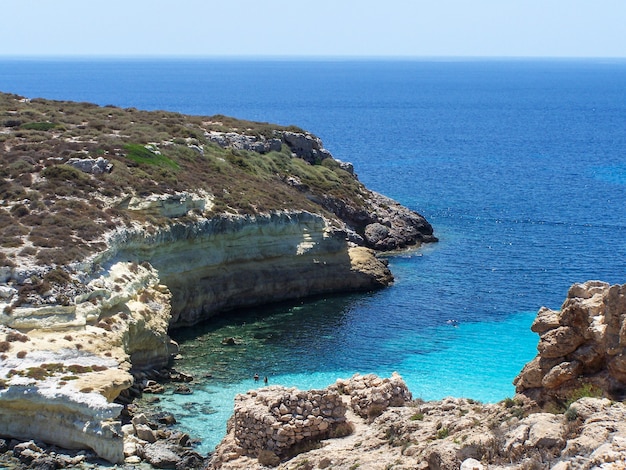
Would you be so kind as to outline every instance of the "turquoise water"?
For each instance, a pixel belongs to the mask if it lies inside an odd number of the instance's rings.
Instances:
[[[257,385],[251,378],[255,372],[275,383],[306,388],[324,386],[356,372],[401,373],[416,397],[465,396],[484,401],[497,401],[513,394],[512,380],[536,351],[537,337],[528,330],[535,313],[542,305],[558,309],[572,283],[595,279],[624,284],[626,275],[626,61],[591,60],[429,61],[326,61],[150,60],[46,61],[0,59],[0,90],[21,94],[207,115],[216,114],[301,126],[319,135],[336,158],[352,162],[361,180],[374,190],[384,193],[427,216],[441,242],[419,250],[389,257],[397,281],[390,289],[359,295],[338,296],[229,314],[209,324],[176,333],[186,358],[177,365],[200,379],[190,396],[165,395],[161,405],[175,413],[192,434],[201,437],[206,451],[222,438],[235,394]],[[239,345],[227,348],[219,343],[224,336],[238,337]]]
[[[224,436],[226,420],[231,416],[234,395],[263,385],[262,380],[267,375],[269,384],[307,389],[327,387],[338,378],[348,378],[356,372],[390,376],[393,371],[403,376],[414,396],[429,400],[452,396],[464,396],[487,402],[493,402],[515,394],[511,380],[534,355],[537,338],[528,328],[536,312],[521,312],[487,324],[461,321],[426,327],[418,331],[406,329],[399,318],[372,319],[370,315],[379,315],[378,307],[388,293],[379,292],[364,296],[340,296],[297,304],[286,304],[230,315],[214,324],[178,332],[175,338],[181,342],[184,359],[175,366],[195,375],[194,395],[176,395],[169,393],[161,398],[160,407],[174,413],[184,429],[203,438],[201,449],[208,452]],[[221,343],[224,337],[234,337],[238,345],[226,346]],[[391,290],[405,288],[400,280]],[[257,384],[252,377],[257,372],[261,379]],[[400,310],[412,307],[398,306]]]

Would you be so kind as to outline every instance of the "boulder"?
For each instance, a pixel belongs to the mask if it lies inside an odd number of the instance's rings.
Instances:
[[[109,173],[112,169],[113,165],[109,163],[109,161],[101,157],[97,157],[96,159],[90,158],[81,159],[79,158],[70,158],[67,162],[67,164],[73,167],[78,169],[83,172],[92,174],[96,175],[104,173]]]
[[[177,464],[181,459],[177,452],[177,448],[173,445],[162,441],[158,441],[144,446],[144,459],[156,468],[167,469],[172,469],[176,468]]]
[[[461,463],[460,470],[484,470],[484,467],[481,463],[481,462],[475,459],[471,458],[465,460]]]
[[[541,336],[539,344],[537,348],[541,356],[545,358],[554,358],[563,357],[575,351],[580,345],[584,343],[584,338],[580,332],[573,328],[568,326],[560,326],[546,332]]]
[[[294,155],[312,164],[318,163],[327,158],[332,158],[331,153],[323,147],[322,141],[318,138],[308,133],[288,132],[286,131],[282,133],[282,140],[290,149]]]

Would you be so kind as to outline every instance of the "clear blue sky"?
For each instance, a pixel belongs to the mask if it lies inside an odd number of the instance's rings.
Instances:
[[[0,9],[3,18],[0,30],[0,56],[80,55],[97,56],[410,56],[611,57],[626,57],[626,0],[299,0],[4,0]]]

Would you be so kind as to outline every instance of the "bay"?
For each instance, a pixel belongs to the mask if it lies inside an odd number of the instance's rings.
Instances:
[[[535,313],[543,305],[558,309],[572,283],[595,279],[613,283],[625,283],[626,261],[626,62],[621,60],[471,60],[344,61],[332,60],[78,60],[0,59],[0,90],[29,96],[206,115],[223,114],[246,119],[298,125],[318,135],[336,158],[352,162],[361,180],[370,188],[390,196],[423,214],[433,224],[440,243],[388,257],[397,282],[389,289],[360,295],[337,296],[232,313],[199,328],[174,332],[186,359],[176,365],[197,375],[193,396],[164,395],[161,406],[179,415],[183,427],[203,440],[202,449],[209,450],[222,438],[235,394],[258,386],[252,374],[267,375],[270,383],[306,388],[321,387],[356,372],[386,375],[399,371],[417,398],[436,399],[449,395],[470,397],[482,401],[497,401],[515,393],[511,382],[526,361],[535,356],[537,337],[528,330]],[[219,343],[224,336],[236,336],[241,344],[227,349]]]

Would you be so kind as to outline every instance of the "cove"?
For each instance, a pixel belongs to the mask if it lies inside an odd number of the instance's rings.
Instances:
[[[390,288],[365,294],[340,295],[227,313],[202,325],[173,331],[173,338],[180,342],[182,358],[173,366],[194,376],[193,395],[177,395],[168,390],[156,407],[174,413],[182,429],[201,440],[200,450],[211,451],[226,432],[226,421],[232,414],[234,395],[263,385],[263,378],[267,375],[269,384],[308,389],[326,387],[338,378],[347,378],[358,372],[388,376],[395,371],[401,374],[415,397],[433,401],[448,396],[466,397],[485,402],[495,402],[514,394],[512,381],[524,364],[536,354],[537,337],[529,328],[536,312],[513,312],[494,321],[449,321],[444,311],[439,318],[422,314],[419,305],[412,304],[409,293],[420,286],[420,277],[406,266],[422,258],[422,253],[414,251],[388,257],[391,269],[398,274],[398,281]],[[236,345],[222,345],[223,338],[235,338]],[[260,374],[259,383],[253,380],[254,373]]]

